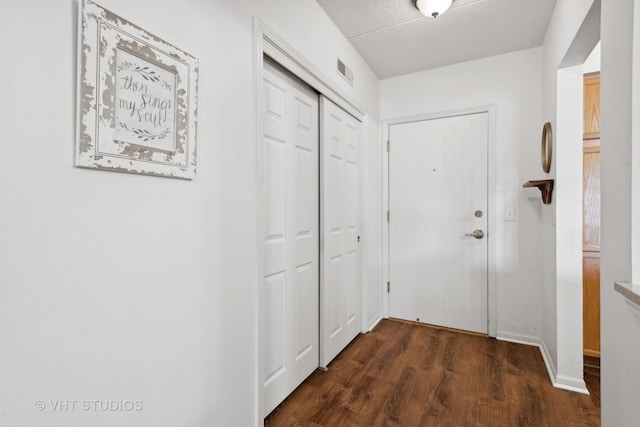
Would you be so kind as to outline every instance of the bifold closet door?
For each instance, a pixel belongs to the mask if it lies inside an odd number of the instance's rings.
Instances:
[[[320,96],[321,195],[321,323],[321,366],[325,366],[361,332],[361,299],[359,233],[359,152],[362,139],[362,123],[329,100]]]
[[[264,415],[266,416],[319,366],[319,150],[318,95],[305,85],[265,60],[263,90],[263,114],[262,163],[264,168],[262,172],[264,265],[263,294]]]

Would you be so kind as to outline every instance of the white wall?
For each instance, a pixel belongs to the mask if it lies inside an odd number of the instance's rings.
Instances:
[[[601,68],[601,44],[599,41],[598,43],[589,56],[585,62],[583,66],[583,73],[586,74],[600,72]]]
[[[632,129],[637,132],[639,110],[632,110],[632,52],[637,58],[639,47],[633,45],[633,0],[608,0],[602,2],[601,37],[602,41],[601,100],[601,194],[601,348],[602,424],[606,426],[632,427],[638,424],[637,406],[640,393],[640,368],[637,361],[640,351],[640,318],[633,314],[622,296],[613,290],[613,281],[631,281],[632,187],[636,187],[637,182],[632,184]],[[635,82],[640,76],[640,70],[634,68]],[[633,163],[634,172],[638,165]],[[633,145],[633,152],[639,147]],[[637,9],[640,2],[635,1]]]
[[[370,113],[366,120],[365,184],[366,204],[363,247],[370,319],[380,314],[380,237],[378,88],[377,79],[314,0],[249,0],[241,2],[200,0],[102,0],[100,4],[199,58],[198,176],[193,182],[73,168],[74,153],[76,8],[72,0],[1,3],[6,62],[0,73],[6,84],[0,104],[3,127],[5,165],[0,170],[0,368],[0,426],[195,426],[249,426],[261,418],[256,411],[256,295],[258,287],[256,256],[256,187],[254,169],[252,15],[258,17],[339,85]],[[142,400],[142,411],[52,411],[51,400]],[[354,68],[356,85],[352,90],[334,71],[336,55]],[[39,413],[34,406],[36,399],[49,406]]]
[[[582,272],[583,194],[583,94],[584,78],[582,65],[560,69],[557,74],[557,111],[554,141],[554,154],[556,166],[555,198],[556,219],[555,223],[556,243],[556,261],[557,359],[555,363],[557,370],[554,381],[559,386],[576,388],[585,391],[586,387],[583,378],[583,288]]]
[[[640,394],[640,371],[637,362],[640,351],[640,320],[621,295],[613,290],[613,281],[630,281],[632,277],[632,186],[632,151],[632,136],[640,125],[637,119],[639,111],[632,110],[632,81],[640,81],[640,70],[632,67],[634,52],[636,65],[640,64],[637,53],[638,48],[633,49],[633,30],[634,2],[627,0],[602,1],[601,8],[601,197],[601,372],[602,425],[628,427],[637,425],[637,401]],[[556,118],[557,69],[592,2],[579,3],[559,0],[545,40],[545,117]],[[550,299],[545,301],[545,309],[561,313],[563,308]],[[545,340],[551,341],[556,325],[545,322]],[[545,257],[545,264],[550,272],[555,270],[555,254]],[[545,280],[545,287],[553,294],[556,286],[553,274]],[[636,32],[640,27],[640,17],[636,9]],[[636,35],[636,43],[640,43],[640,36]],[[633,174],[637,167],[633,162]],[[635,1],[637,10],[640,2]]]
[[[521,185],[528,180],[541,178],[543,174],[538,161],[540,155],[541,103],[542,83],[541,79],[542,53],[540,48],[536,48],[383,80],[380,86],[380,112],[383,120],[429,113],[448,112],[493,104],[497,106],[496,181],[496,228],[493,233],[497,248],[496,267],[498,315],[497,320],[498,336],[535,342],[541,334],[542,320],[542,297],[540,286],[543,278],[540,270],[542,245],[539,226],[543,209],[539,191],[535,189],[522,189]],[[516,222],[506,222],[504,216],[506,207],[516,207]]]
[[[636,53],[640,45],[640,0],[635,0],[634,7],[633,40],[633,45],[636,49],[633,56],[632,99],[632,110],[634,113],[632,119],[632,225],[632,283],[640,283],[640,54]]]

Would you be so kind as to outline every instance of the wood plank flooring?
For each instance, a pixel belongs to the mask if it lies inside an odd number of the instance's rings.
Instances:
[[[330,364],[328,372],[317,370],[265,419],[265,426],[310,427],[350,426],[357,427],[390,426],[412,427],[417,426],[506,426],[600,426],[599,398],[557,389],[552,386],[538,348],[499,341],[493,339],[391,320],[383,320],[372,332],[359,336]]]
[[[595,406],[600,410],[600,360],[601,359],[589,356],[584,356],[584,379],[588,389],[591,395],[592,400]]]

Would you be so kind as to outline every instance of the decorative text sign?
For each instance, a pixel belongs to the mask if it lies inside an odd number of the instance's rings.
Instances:
[[[159,39],[89,0],[84,0],[81,21],[79,57],[80,66],[78,111],[79,121],[76,157],[76,166],[191,179],[195,177],[196,165],[196,129],[198,61],[190,55]]]
[[[118,48],[116,71],[117,82],[116,91],[116,117],[115,138],[123,142],[141,145],[168,151],[174,152],[176,144],[175,124],[176,118],[176,98],[175,89],[176,75],[170,71],[139,58]]]

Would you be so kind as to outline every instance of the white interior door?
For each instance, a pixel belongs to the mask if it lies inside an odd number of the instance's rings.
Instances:
[[[488,333],[487,302],[488,282],[487,177],[488,113],[480,113],[390,125],[389,182],[389,237],[390,313],[392,317],[482,333]],[[478,229],[476,237],[468,236]]]
[[[320,100],[321,138],[321,193],[322,204],[321,227],[322,231],[321,254],[321,311],[322,315],[321,330],[321,366],[326,366],[361,331],[361,299],[359,235],[359,152],[362,139],[362,124],[331,101],[321,96]]]
[[[265,61],[263,91],[263,181],[264,281],[263,317],[264,357],[264,415],[268,414],[308,376],[319,366],[319,162],[318,95],[309,88]]]

